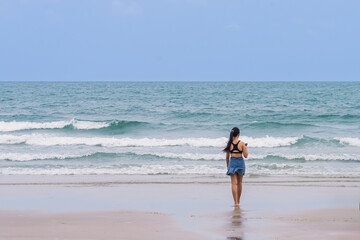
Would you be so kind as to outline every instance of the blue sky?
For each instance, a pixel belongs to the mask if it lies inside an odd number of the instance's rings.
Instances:
[[[356,0],[337,1],[331,0],[246,0],[228,0],[221,1],[211,0],[96,0],[0,0],[0,81],[103,81],[247,81],[360,81],[360,1]]]

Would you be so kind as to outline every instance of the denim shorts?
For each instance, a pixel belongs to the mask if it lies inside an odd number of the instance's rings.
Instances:
[[[240,175],[244,175],[245,173],[245,163],[243,158],[241,157],[231,157],[229,163],[228,170],[226,174],[227,175],[238,173]]]

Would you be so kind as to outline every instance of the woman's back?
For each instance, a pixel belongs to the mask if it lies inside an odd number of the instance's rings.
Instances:
[[[243,143],[239,140],[237,141],[235,141],[231,143],[229,151],[230,152],[232,157],[242,157],[243,151],[243,145],[242,147]]]

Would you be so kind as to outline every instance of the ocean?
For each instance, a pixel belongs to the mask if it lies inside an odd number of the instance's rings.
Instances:
[[[226,144],[231,128],[238,126],[241,132],[240,140],[248,143],[249,157],[245,159],[246,169],[246,176],[289,176],[331,178],[360,178],[360,82],[0,82],[0,175],[166,175],[225,177],[226,170],[225,155],[222,151]]]

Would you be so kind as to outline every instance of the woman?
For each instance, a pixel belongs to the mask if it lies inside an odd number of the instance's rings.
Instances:
[[[239,206],[240,198],[242,190],[242,184],[243,176],[245,173],[245,163],[243,157],[248,158],[247,144],[239,140],[240,132],[239,128],[235,127],[231,130],[229,139],[227,145],[223,150],[226,154],[226,162],[228,170],[226,174],[231,176],[232,192],[233,197],[234,201],[234,206],[237,207]],[[229,158],[231,154],[231,158]]]

